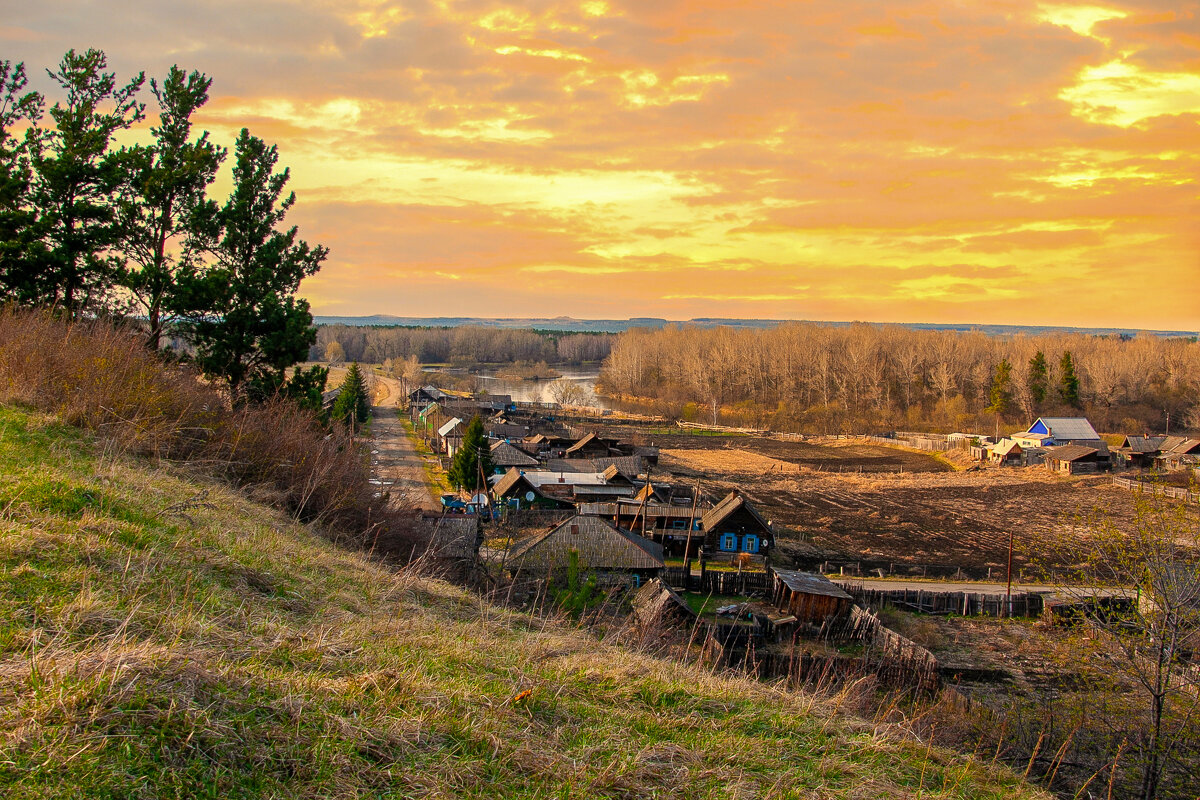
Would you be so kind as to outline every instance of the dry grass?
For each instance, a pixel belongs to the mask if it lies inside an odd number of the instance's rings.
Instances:
[[[830,700],[660,660],[599,641],[561,623],[492,607],[458,589],[336,549],[306,528],[220,484],[172,475],[93,444],[49,418],[0,407],[0,793],[15,797],[176,797],[755,798],[858,797],[1008,798],[1040,796],[1007,771],[922,744],[896,726],[856,722],[835,712],[844,698]]]
[[[398,530],[404,524],[371,490],[368,460],[339,425],[327,430],[313,415],[286,401],[230,408],[226,398],[184,366],[167,364],[143,348],[139,337],[103,321],[66,322],[45,311],[0,309],[0,402],[16,403],[55,414],[65,422],[99,433],[111,448],[181,464],[227,480],[288,511],[298,520],[323,523],[339,536],[372,542],[381,525]]]

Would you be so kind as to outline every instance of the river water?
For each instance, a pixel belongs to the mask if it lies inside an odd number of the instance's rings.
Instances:
[[[499,394],[510,395],[515,402],[554,402],[547,390],[553,380],[515,380],[496,377],[494,371],[482,371],[474,374],[479,380],[480,388],[491,394]],[[578,383],[586,392],[589,404],[599,408],[611,408],[609,404],[595,393],[595,384],[599,374],[599,368],[586,368],[555,367],[562,375],[562,379]]]

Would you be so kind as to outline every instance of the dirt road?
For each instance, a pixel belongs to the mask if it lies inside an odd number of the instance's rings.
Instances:
[[[437,510],[441,507],[438,499],[432,496],[422,463],[422,457],[416,452],[393,407],[376,406],[371,409],[373,415],[371,445],[372,479],[380,491],[388,491],[395,498],[429,510]]]
[[[879,591],[918,590],[933,592],[963,592],[983,594],[1005,594],[1006,584],[1002,582],[946,581],[928,581],[839,577],[830,579],[835,583],[846,586],[851,585]],[[1132,596],[1133,590],[1111,587],[1075,587],[1040,583],[1024,584],[1014,581],[1012,585],[1012,593],[1042,593],[1066,596]]]

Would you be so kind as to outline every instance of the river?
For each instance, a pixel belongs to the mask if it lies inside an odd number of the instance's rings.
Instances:
[[[515,402],[553,402],[547,389],[553,380],[516,380],[497,377],[494,370],[484,370],[473,374],[479,381],[480,388],[491,394],[499,394],[510,395]],[[588,404],[600,408],[608,408],[612,407],[605,399],[596,395],[595,386],[599,373],[599,367],[589,368],[555,367],[562,375],[561,379],[577,382],[586,393]]]

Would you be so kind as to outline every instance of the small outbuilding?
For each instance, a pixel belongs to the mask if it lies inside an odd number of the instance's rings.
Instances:
[[[1107,448],[1103,446],[1095,447],[1080,445],[1066,445],[1046,450],[1044,462],[1051,472],[1070,475],[1094,473],[1111,468],[1111,460]]]
[[[794,616],[800,624],[820,625],[828,619],[848,614],[854,599],[843,589],[832,582],[823,575],[783,569],[773,569],[772,604],[780,611]]]

